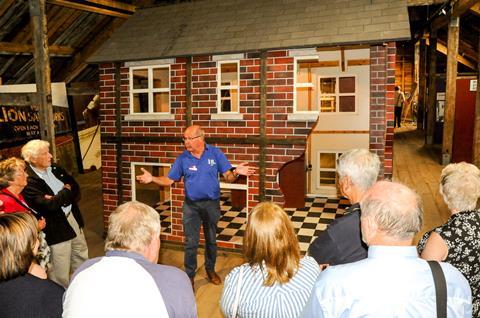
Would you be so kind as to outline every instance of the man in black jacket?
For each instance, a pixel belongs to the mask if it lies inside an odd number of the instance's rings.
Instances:
[[[339,185],[342,194],[349,199],[352,204],[347,210],[345,215],[333,221],[311,244],[308,251],[309,255],[315,258],[320,265],[336,265],[350,263],[363,259],[367,257],[367,246],[362,241],[360,230],[360,207],[359,203],[364,194],[377,180],[380,167],[380,162],[378,156],[370,152],[366,149],[353,149],[342,154],[339,159],[337,165],[337,171],[339,178]]]
[[[76,270],[88,257],[88,249],[82,229],[84,225],[77,203],[80,197],[80,191],[78,183],[62,168],[52,163],[52,156],[49,151],[49,143],[41,140],[32,140],[22,147],[22,156],[27,163],[28,183],[23,192],[24,197],[29,206],[40,213],[46,220],[46,226],[44,230],[47,242],[51,249],[51,266],[48,272],[49,278],[67,288],[69,280],[70,273]]]

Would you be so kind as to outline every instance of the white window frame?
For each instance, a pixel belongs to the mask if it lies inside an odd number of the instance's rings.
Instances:
[[[144,162],[138,162],[134,161],[136,162],[130,162],[130,166],[131,186],[131,192],[132,200],[136,201],[136,182],[134,173],[135,171],[135,167],[138,166],[147,166],[166,167],[171,168],[171,164],[165,163]],[[171,186],[169,190],[170,192],[170,198],[172,198],[172,190]]]
[[[302,56],[294,57],[294,114],[310,114],[315,115],[315,119],[319,112],[318,110],[308,111],[299,111],[297,108],[297,88],[306,88],[304,87],[314,88],[314,83],[298,83],[297,75],[298,67],[298,62],[304,60],[311,60],[313,59],[318,60],[318,55],[308,55],[306,56]]]
[[[217,114],[240,114],[240,60],[223,60],[221,61],[217,61]],[[237,90],[237,99],[238,111],[222,111],[221,108],[221,100],[222,102],[221,91],[226,90],[235,89]],[[233,64],[235,63],[237,64],[237,85],[221,85],[221,64]],[[231,102],[232,106],[234,104]],[[230,96],[230,100],[232,100],[231,98]]]
[[[144,120],[173,119],[173,115],[171,113],[171,64],[157,64],[155,65],[129,66],[129,115],[125,116],[127,120]],[[167,88],[153,88],[153,69],[158,69],[161,68],[168,68],[169,84]],[[154,102],[153,97],[153,93],[165,93],[165,92],[169,93],[168,104],[168,111],[164,112],[154,112],[153,109]],[[133,70],[143,70],[147,69],[148,83],[148,87],[145,89],[133,89]],[[148,93],[148,112],[134,112],[133,97],[134,93]]]
[[[319,100],[318,99],[319,110],[318,110],[320,114],[325,115],[330,114],[341,115],[358,114],[358,76],[354,74],[346,74],[342,73],[334,76],[318,76],[318,86],[319,92],[318,96]],[[345,77],[355,77],[355,93],[339,93],[339,79]],[[355,98],[355,111],[351,112],[340,112],[339,109],[340,105],[339,104],[339,97],[344,96],[352,96],[352,94]],[[321,109],[321,102],[320,98],[323,96],[334,96],[335,98],[336,107],[335,112],[323,112]],[[335,92],[334,94],[330,93],[326,94],[322,94],[321,89],[321,85],[320,83],[323,78],[336,78]]]
[[[331,171],[336,172],[337,168],[337,164],[340,154],[344,153],[346,151],[337,151],[319,150],[317,155],[318,161],[317,163],[318,167],[318,171],[317,169],[318,176],[316,176],[317,184],[317,189],[328,189],[337,188],[338,180],[337,181],[338,176],[339,175],[335,174],[335,182],[333,185],[329,186],[325,185],[321,185],[320,179],[320,173],[324,171],[333,172]],[[320,154],[333,154],[331,153],[335,154],[335,168],[321,168],[321,158]]]

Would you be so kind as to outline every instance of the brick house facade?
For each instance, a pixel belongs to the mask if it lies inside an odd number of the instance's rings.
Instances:
[[[120,202],[130,200],[133,196],[132,163],[171,164],[184,149],[181,138],[188,122],[202,126],[206,134],[206,141],[222,149],[233,165],[246,161],[263,170],[248,178],[247,205],[251,207],[261,200],[270,200],[282,204],[284,199],[277,180],[278,171],[284,164],[297,158],[305,152],[306,140],[316,122],[311,120],[289,119],[289,114],[294,114],[295,68],[295,58],[289,55],[289,50],[266,50],[264,81],[262,83],[262,57],[258,51],[244,53],[239,60],[239,111],[241,119],[214,117],[218,110],[217,103],[218,70],[214,55],[170,58],[169,67],[170,119],[132,119],[128,117],[130,110],[130,93],[129,63],[100,63],[100,89],[104,218],[107,225],[107,218]],[[382,45],[374,44],[369,46],[370,92],[369,107],[369,148],[378,154],[382,163],[381,177],[390,178],[392,174],[393,144],[393,120],[396,50],[394,41]],[[171,188],[171,232],[162,234],[162,240],[183,242],[182,222],[183,182],[176,182]],[[230,248],[239,248],[235,243],[219,242],[219,246]],[[262,114],[262,86],[264,82],[265,107]],[[192,104],[187,105],[188,93]]]

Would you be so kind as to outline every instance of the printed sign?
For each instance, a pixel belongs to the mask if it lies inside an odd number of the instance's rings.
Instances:
[[[37,108],[34,106],[0,106],[0,146],[5,143],[15,143],[32,139],[40,138],[39,116]],[[70,124],[68,108],[53,106],[53,113],[56,135],[70,132]]]
[[[0,148],[5,148],[11,145],[20,144],[32,139],[40,138],[40,133],[39,116],[37,107],[33,105],[29,106],[8,106],[0,104]],[[67,133],[71,131],[67,97],[65,83],[52,83],[52,94],[53,116],[55,128],[55,134],[59,135]],[[36,84],[21,84],[19,85],[0,85],[0,94],[5,93],[31,93],[36,91]]]

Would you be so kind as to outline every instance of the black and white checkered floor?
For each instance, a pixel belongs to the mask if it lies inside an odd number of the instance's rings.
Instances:
[[[322,231],[336,218],[342,216],[349,203],[347,199],[339,198],[306,198],[305,207],[296,209],[292,208],[286,208],[285,210],[291,218],[300,243],[300,247],[303,252],[307,250],[310,243]],[[247,213],[245,208],[241,209],[232,207],[228,193],[222,193],[221,204],[222,216],[218,222],[217,237],[217,241],[223,241],[232,243],[241,244],[245,230]],[[168,201],[155,207],[160,212],[162,232],[166,233],[170,233],[171,220],[170,205]]]

